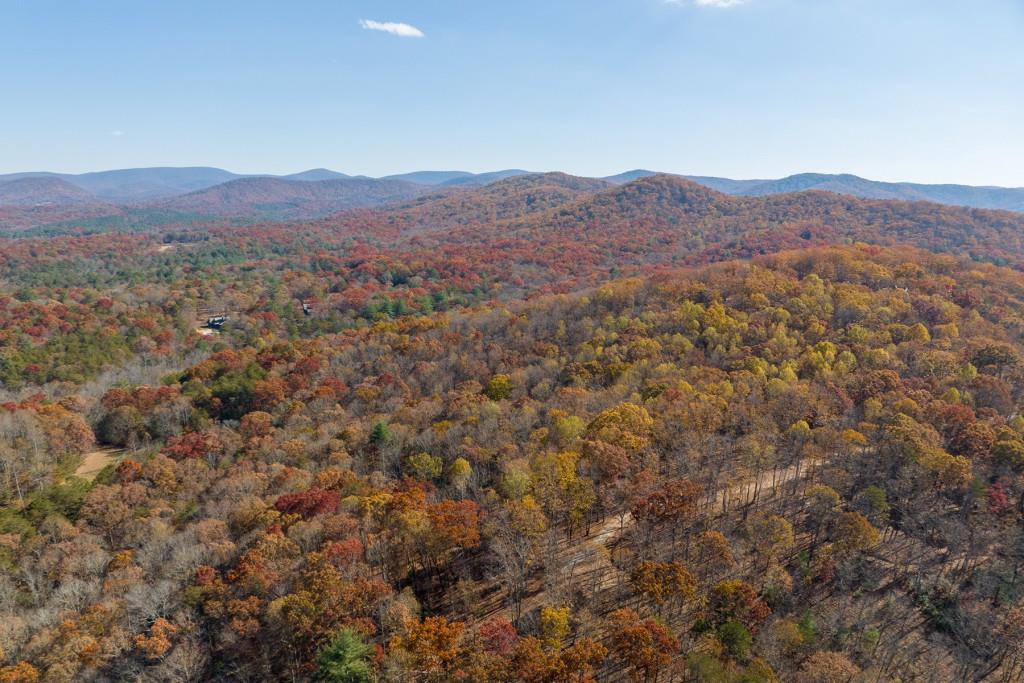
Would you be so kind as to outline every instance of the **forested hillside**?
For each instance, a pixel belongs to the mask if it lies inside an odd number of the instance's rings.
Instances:
[[[160,370],[176,369],[192,353],[207,353],[218,342],[234,346],[262,337],[295,338],[359,327],[380,320],[596,286],[608,279],[810,246],[841,243],[907,244],[1018,268],[1024,261],[1024,217],[1017,214],[952,208],[932,204],[858,200],[820,192],[762,198],[732,198],[681,179],[664,176],[646,178],[618,187],[561,174],[515,177],[484,188],[433,193],[389,209],[354,209],[315,221],[248,225],[203,222],[187,227],[4,240],[0,260],[0,382],[10,391],[22,392],[31,386],[95,381],[157,381]],[[197,329],[211,313],[230,313],[231,323],[214,339]]]
[[[1021,320],[1024,274],[1024,220],[1016,214],[808,193],[734,198],[673,176],[651,176],[621,185],[557,174],[515,176],[481,188],[434,189],[385,207],[351,209],[310,222],[209,221],[125,231],[84,230],[4,240],[0,260],[0,681],[144,680],[845,681],[1019,680],[1020,660],[1024,440]]]
[[[1016,412],[1024,387],[1020,330],[1024,277],[1010,270],[910,248],[826,247],[610,282],[585,291],[443,313],[376,315],[376,322],[320,334],[290,334],[268,300],[212,341],[195,340],[197,359],[149,384],[27,395],[3,405],[2,619],[3,680],[495,680],[693,680],[698,681],[1017,680],[1020,675],[1024,423]],[[111,316],[133,290],[112,288]],[[116,262],[116,245],[90,263]],[[97,268],[93,288],[117,274]]]
[[[349,208],[369,206],[409,199],[429,191],[426,187],[400,181],[357,178],[340,178],[317,180],[292,180],[264,177],[239,179],[165,200],[157,205],[161,208],[187,214],[273,219],[318,217]]]

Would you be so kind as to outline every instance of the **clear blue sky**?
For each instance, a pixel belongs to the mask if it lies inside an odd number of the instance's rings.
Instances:
[[[479,171],[510,167],[600,175],[634,168],[737,177],[775,177],[803,171],[851,172],[875,179],[1024,186],[1024,0],[748,0],[727,8],[728,0],[323,0],[94,0],[0,0],[0,172],[31,170],[80,171],[152,165],[214,165],[241,172],[290,172],[317,166],[374,175],[429,168]],[[421,38],[365,28],[360,21],[405,23],[424,34]]]

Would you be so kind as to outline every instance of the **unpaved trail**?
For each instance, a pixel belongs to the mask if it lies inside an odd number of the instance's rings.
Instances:
[[[74,474],[78,477],[91,482],[105,467],[116,459],[122,451],[118,449],[109,448],[95,451],[85,454],[80,465],[76,470]]]
[[[800,477],[805,477],[812,468],[806,463],[796,463],[782,470],[765,470],[758,477],[746,480],[733,486],[720,489],[716,494],[712,503],[713,512],[725,512],[730,508],[737,504],[741,505],[751,499],[756,490],[759,497],[774,495],[776,489]]]
[[[620,520],[619,515],[612,515],[605,519],[602,524],[591,532],[591,536],[587,539],[591,542],[606,545],[611,543],[621,536],[624,531],[633,524],[633,518],[631,512],[626,512]]]
[[[590,526],[588,533],[577,535],[558,552],[561,567],[567,582],[587,581],[591,591],[595,593],[614,588],[626,579],[612,561],[616,544],[635,527],[636,521],[630,512],[626,511],[621,514],[612,514]],[[728,513],[750,501],[756,488],[758,499],[773,497],[783,485],[809,477],[827,463],[820,461],[813,464],[806,460],[779,470],[768,470],[759,475],[721,488],[704,498],[702,510],[714,516]],[[505,613],[511,618],[512,606],[505,601],[495,576],[476,587],[480,595],[487,595],[480,601],[487,607],[481,612],[460,613],[459,618],[469,621],[479,621],[499,613]],[[535,576],[528,581],[528,589],[521,606],[523,615],[550,603],[544,584]]]
[[[621,578],[611,559],[610,552],[614,552],[613,547],[637,523],[629,511],[622,514],[612,514],[590,528],[588,534],[577,537],[562,550],[563,566],[569,568],[569,574],[575,576],[591,575],[600,577],[592,583],[592,589],[599,590],[614,586]],[[767,470],[760,475],[720,489],[706,502],[707,508],[713,515],[724,514],[750,500],[756,490],[759,498],[773,497],[779,488],[798,479],[806,478],[822,464],[811,467],[807,461],[794,464],[781,470]],[[523,600],[524,613],[548,603],[543,588],[538,588]]]
[[[771,496],[779,488],[802,476],[806,476],[809,469],[805,464],[794,464],[782,470],[766,470],[756,479],[750,479],[732,486],[719,489],[710,503],[712,512],[721,513],[736,505],[741,505],[751,497],[756,489],[759,497]],[[608,546],[616,540],[635,523],[631,512],[625,512],[621,518],[617,515],[611,515],[590,530],[590,534],[581,540]]]

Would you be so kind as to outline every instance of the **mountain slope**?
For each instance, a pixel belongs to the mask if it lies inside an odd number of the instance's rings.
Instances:
[[[74,176],[65,176],[65,179],[102,198],[116,202],[132,202],[158,199],[197,190],[240,177],[236,174],[218,168],[204,167],[190,167],[182,168],[160,167],[117,170],[83,174]]]
[[[699,264],[810,246],[862,242],[881,244],[908,244],[938,252],[962,254],[979,260],[1024,267],[1024,214],[961,208],[930,203],[866,200],[832,193],[813,191],[761,197],[733,197],[677,176],[660,175],[569,197],[563,188],[545,188],[550,206],[531,204],[502,183],[444,198],[423,198],[419,203],[352,216],[338,215],[324,224],[337,233],[355,236],[373,235],[412,255],[443,253],[500,272],[504,269],[523,273],[513,279],[531,288],[557,287],[562,291],[597,282],[609,272],[672,264]],[[533,176],[515,180],[519,183],[550,183],[551,176]]]
[[[383,179],[394,180],[398,180],[420,184],[441,186],[448,182],[462,179],[471,178],[474,174],[463,171],[420,171],[386,176]]]
[[[497,171],[477,174],[472,174],[469,176],[453,178],[441,184],[450,187],[459,186],[482,186],[506,179],[526,175],[533,175],[533,172],[520,169],[509,169]]]
[[[265,177],[254,177],[235,180],[161,202],[159,208],[192,214],[268,218],[314,218],[345,209],[365,207],[409,199],[430,190],[426,187],[398,181],[352,178],[315,181],[299,181]]]
[[[0,183],[0,206],[68,206],[100,203],[97,198],[88,192],[60,178],[51,176],[38,176],[34,177],[23,177]]]
[[[745,196],[760,196],[815,189],[864,198],[915,201],[929,201],[946,204],[1024,212],[1024,188],[1017,188],[873,181],[850,174],[803,173],[779,179],[740,179],[693,175],[681,176],[721,192]],[[323,181],[365,176],[351,176],[324,168],[312,169],[288,175],[256,174],[240,174],[214,167],[155,167],[151,168],[119,169],[79,174],[34,172],[0,175],[0,183],[25,178],[55,178],[64,180],[107,202],[122,204],[152,202],[200,190],[237,179],[263,177],[300,181]],[[532,173],[519,169],[510,169],[478,174],[461,171],[422,171],[386,176],[380,180],[392,180],[439,187],[479,187],[504,179]],[[623,184],[661,173],[643,169],[636,169],[600,179],[615,184]]]
[[[165,199],[200,190],[237,179],[256,177],[278,177],[234,173],[223,169],[211,167],[149,167],[145,168],[119,169],[79,174],[64,174],[44,172],[35,172],[0,175],[0,184],[24,178],[51,178],[65,181],[105,201],[119,203],[137,203]],[[351,176],[321,168],[279,177],[284,179],[300,181],[314,181],[347,178]]]
[[[464,171],[435,171],[427,170],[386,176],[381,179],[389,180],[400,180],[420,184],[436,186],[483,186],[507,178],[531,174],[531,172],[519,169],[508,169],[498,171],[481,173],[477,174]]]
[[[421,197],[386,213],[385,222],[405,229],[416,228],[442,229],[457,226],[473,225],[485,227],[506,220],[520,218],[544,212],[565,204],[579,197],[608,188],[609,184],[601,180],[572,176],[561,173],[547,173],[515,176],[477,188],[453,188]]]
[[[726,178],[703,176],[682,176],[687,179],[726,194],[744,194],[744,191],[761,184],[770,181],[760,180],[737,180]]]
[[[1010,260],[1024,264],[1024,216],[1015,213],[962,208],[924,202],[876,201],[817,191],[751,197],[726,195],[679,177],[662,175],[645,178],[603,192],[540,218],[562,228],[585,224],[589,232],[629,230],[645,226],[657,231],[673,231],[677,241],[704,250],[729,250],[729,257],[759,254],[766,246],[780,241],[796,248],[802,242],[833,243],[848,240],[872,241],[883,243],[907,242],[923,247],[970,253],[988,260]],[[711,260],[719,260],[727,255],[720,254]]]
[[[687,178],[726,193],[747,196],[763,196],[807,190],[820,190],[870,199],[885,199],[909,201],[928,201],[944,204],[1024,212],[1024,188],[1008,188],[942,184],[894,183],[869,180],[850,174],[827,174],[803,173],[776,180],[734,180],[726,178],[699,176],[687,176]]]

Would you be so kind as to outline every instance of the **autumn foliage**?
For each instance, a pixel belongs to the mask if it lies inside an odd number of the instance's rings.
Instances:
[[[398,208],[350,211],[304,224],[207,224],[203,230],[38,236],[9,241],[0,261],[0,681],[100,680],[695,681],[1019,680],[1023,672],[1021,500],[1024,494],[1023,276],[1020,219],[1015,215],[810,194],[732,200],[675,178],[654,178],[616,188],[549,177],[464,194],[421,197]],[[217,308],[230,318],[217,332],[196,330]],[[80,469],[85,456],[104,463],[98,471]]]

